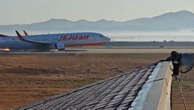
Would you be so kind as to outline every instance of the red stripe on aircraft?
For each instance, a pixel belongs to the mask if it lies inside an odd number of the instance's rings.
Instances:
[[[83,46],[95,46],[102,45],[108,42],[96,42],[98,43],[93,43],[79,44],[69,44],[64,46],[66,47],[70,47]]]

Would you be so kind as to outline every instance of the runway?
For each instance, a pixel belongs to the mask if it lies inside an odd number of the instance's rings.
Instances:
[[[182,53],[194,53],[194,48],[184,48],[186,49],[182,48],[181,49],[177,48],[160,48],[162,49],[158,48],[87,48],[89,49],[86,48],[82,49],[69,49],[65,51],[46,52],[0,52],[0,54],[66,54],[70,53],[75,54],[90,54],[95,53],[93,54],[101,53],[114,54],[118,53],[122,54],[133,53],[170,53],[172,51],[176,51]]]
[[[176,48],[170,49],[155,49],[147,48],[149,49],[144,48],[142,49],[138,48],[140,49],[85,49],[88,50],[83,52],[88,53],[170,53],[171,51],[175,51],[183,53],[194,53],[194,49],[176,49],[178,48],[174,49]]]

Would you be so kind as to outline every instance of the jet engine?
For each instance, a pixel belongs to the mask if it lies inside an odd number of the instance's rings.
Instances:
[[[65,48],[64,43],[56,43],[55,45],[56,49],[61,50],[65,50]]]

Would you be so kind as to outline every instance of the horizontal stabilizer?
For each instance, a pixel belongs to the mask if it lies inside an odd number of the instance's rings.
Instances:
[[[0,34],[0,37],[9,37],[6,35]]]

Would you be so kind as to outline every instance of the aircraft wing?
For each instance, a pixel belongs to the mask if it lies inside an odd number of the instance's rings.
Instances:
[[[25,36],[28,36],[28,34],[24,29],[23,31]]]
[[[19,39],[25,42],[34,43],[32,44],[37,44],[50,45],[52,43],[49,42],[45,42],[32,40],[26,39],[23,37],[22,36],[17,30],[16,33]]]

